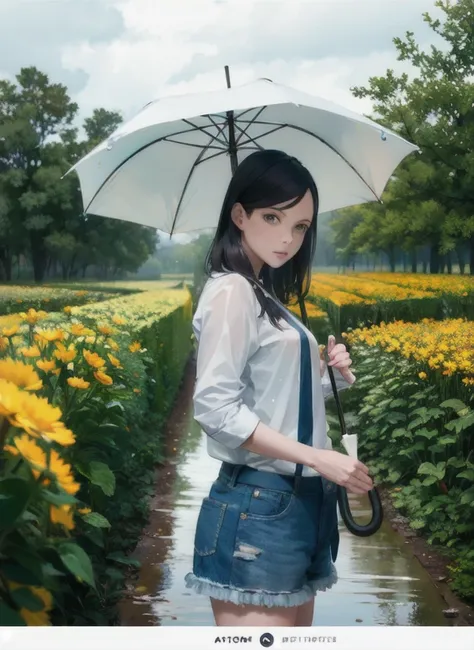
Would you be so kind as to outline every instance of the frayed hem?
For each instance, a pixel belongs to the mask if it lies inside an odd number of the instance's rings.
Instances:
[[[331,566],[331,572],[328,576],[314,580],[310,582],[310,586],[314,593],[322,591],[323,592],[328,590],[332,588],[338,581],[338,576],[336,568],[333,563]]]
[[[293,592],[287,592],[283,593],[259,591],[247,591],[232,587],[223,586],[212,582],[204,578],[199,578],[192,573],[188,573],[185,578],[186,587],[194,589],[199,594],[221,601],[230,602],[237,605],[246,605],[261,606],[269,608],[276,607],[295,607],[303,604],[314,598],[313,588],[305,585],[301,590]]]

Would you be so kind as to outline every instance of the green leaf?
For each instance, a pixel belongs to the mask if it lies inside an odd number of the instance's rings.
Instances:
[[[73,504],[77,502],[77,499],[73,496],[66,493],[60,494],[54,493],[47,490],[43,490],[41,494],[44,500],[54,505],[60,507],[58,506],[69,504]]]
[[[139,568],[141,564],[138,560],[125,556],[119,552],[114,552],[107,555],[107,559],[110,559],[114,561],[122,564],[129,565]]]
[[[96,528],[110,528],[111,526],[110,522],[106,518],[100,514],[96,512],[93,512],[82,515],[83,520],[90,525]]]
[[[422,485],[425,486],[430,486],[438,482],[438,480],[436,476],[428,476],[427,478],[422,481]],[[425,514],[427,514],[426,512],[425,510]]]
[[[460,499],[460,503],[463,505],[474,505],[474,487],[471,487],[462,493]]]
[[[474,481],[474,469],[468,469],[464,471],[457,474],[457,478],[465,478],[471,481]]]
[[[441,445],[447,445],[454,444],[457,442],[457,438],[453,436],[443,436],[436,441]]]
[[[26,587],[21,587],[10,592],[11,597],[19,608],[24,608],[32,612],[36,612],[44,610],[44,603],[40,598],[33,594],[31,590]]]
[[[407,400],[401,398],[392,400],[390,405],[392,408],[396,408],[407,405]]]
[[[435,430],[437,429],[429,430],[427,428],[418,429],[415,433],[416,436],[420,436],[428,439],[432,439],[432,438],[437,436],[439,431]]]
[[[465,429],[473,425],[474,425],[474,413],[470,412],[469,415],[461,417],[456,420],[451,421],[446,424],[445,428],[451,431],[454,429],[458,434]]]
[[[115,476],[107,464],[96,461],[94,461],[89,464],[90,479],[93,484],[101,488],[106,496],[113,496],[115,489]]]
[[[82,463],[77,462],[75,466],[76,470],[89,479],[92,484],[100,487],[106,496],[112,496],[115,491],[115,477],[109,466],[104,463],[97,461],[91,461],[91,462],[82,464]]]
[[[0,620],[2,626],[26,626],[26,623],[19,613],[12,609],[4,602],[0,600]]]
[[[436,477],[438,480],[442,480],[444,478],[446,470],[446,463],[442,462],[438,463],[436,467],[433,463],[425,462],[420,465],[418,469],[418,474],[423,474]]]
[[[95,583],[92,565],[89,557],[81,547],[73,543],[62,543],[57,550],[59,555],[64,565],[78,580],[83,581],[95,589]]]
[[[462,411],[469,411],[469,407],[460,400],[456,399],[450,399],[441,403],[440,406],[443,408],[451,408],[455,410],[458,414],[463,414]]]
[[[426,522],[423,520],[420,519],[416,519],[410,522],[410,527],[416,530],[424,528],[426,526]]]
[[[0,512],[0,528],[9,528],[14,525],[16,520],[20,517],[27,505],[31,494],[31,486],[29,482],[19,477],[13,477],[0,480]]]

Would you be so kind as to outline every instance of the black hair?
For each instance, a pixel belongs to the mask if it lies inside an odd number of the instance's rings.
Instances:
[[[250,155],[241,162],[231,180],[224,199],[216,232],[205,262],[205,272],[209,276],[214,272],[237,272],[246,278],[253,286],[256,296],[262,308],[261,317],[265,312],[274,326],[281,329],[278,319],[286,317],[283,310],[261,290],[260,285],[283,304],[288,305],[295,299],[300,301],[305,299],[309,291],[311,280],[311,269],[316,246],[317,217],[319,205],[319,198],[316,184],[310,173],[297,159],[279,150],[260,150]],[[301,201],[309,188],[313,199],[314,213],[311,224],[305,234],[302,246],[294,257],[279,268],[273,269],[264,263],[258,279],[242,246],[241,231],[234,223],[231,217],[232,208],[237,202],[242,205],[248,216],[256,209],[275,206],[292,200],[291,208]]]

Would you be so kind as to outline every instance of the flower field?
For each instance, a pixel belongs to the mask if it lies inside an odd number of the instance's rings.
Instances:
[[[22,303],[15,303],[26,311],[0,319],[0,618],[3,625],[107,625],[114,621],[116,600],[120,597],[124,573],[131,561],[126,554],[136,542],[146,520],[154,468],[160,457],[160,430],[176,395],[191,348],[191,298],[188,290],[150,290],[81,306],[63,305],[66,296],[78,297],[72,290],[50,301],[63,309],[48,312],[29,307],[21,286]]]
[[[466,319],[448,319],[441,321],[425,319],[417,323],[393,322],[355,330],[346,334],[345,339],[350,348],[358,380],[350,392],[346,406],[356,413],[355,423],[359,436],[361,454],[380,482],[391,488],[395,503],[409,518],[414,529],[422,532],[430,542],[439,546],[452,557],[450,582],[452,587],[464,598],[474,601],[474,548],[472,543],[474,532],[474,323]]]
[[[461,317],[474,318],[474,278],[465,276],[434,276],[411,274],[366,273],[346,275],[313,274],[309,299],[326,311],[333,327],[339,334],[348,329],[393,320],[418,321],[424,318],[444,319]]]
[[[54,311],[58,311],[62,309],[66,306],[83,304],[95,301],[103,301],[116,295],[104,289],[93,291],[89,289],[70,289],[59,287],[44,287],[28,286],[4,285],[0,287],[0,315],[11,314],[16,313],[25,309],[33,308],[37,310]]]

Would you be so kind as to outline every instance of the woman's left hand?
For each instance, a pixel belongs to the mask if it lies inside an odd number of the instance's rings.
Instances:
[[[356,379],[350,368],[352,361],[345,345],[341,344],[336,344],[336,338],[331,334],[328,339],[328,344],[327,349],[329,360],[328,365],[339,370],[342,376],[349,384],[353,384]],[[324,372],[322,363],[322,372]],[[325,370],[325,363],[324,368]]]

